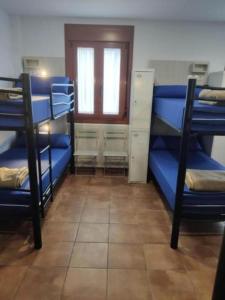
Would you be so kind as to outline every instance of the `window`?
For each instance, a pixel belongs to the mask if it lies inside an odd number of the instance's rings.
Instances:
[[[77,50],[77,80],[78,94],[77,92],[78,100],[78,113],[82,113],[93,114],[94,112],[94,48],[90,48],[78,47]]]
[[[76,122],[116,123],[128,123],[128,118],[130,89],[130,78],[132,57],[133,35],[133,28],[129,26],[72,25],[65,25],[65,32],[66,54],[66,71],[68,76],[76,80],[77,88],[77,94],[78,104],[76,107]]]
[[[118,115],[119,113],[119,109],[120,87],[120,78],[121,56],[121,49],[117,48],[104,48],[104,65],[103,88],[103,114],[107,114]]]

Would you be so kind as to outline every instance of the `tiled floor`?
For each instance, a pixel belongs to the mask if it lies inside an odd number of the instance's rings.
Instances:
[[[68,300],[203,300],[210,300],[214,279],[221,236],[217,234],[220,230],[220,226],[213,224],[207,227],[192,222],[185,223],[182,227],[182,233],[179,250],[175,251],[170,249],[169,244],[171,220],[158,193],[152,184],[144,185],[128,185],[126,178],[112,177],[81,177],[68,176],[59,190],[48,212],[43,225],[43,248],[39,251],[33,250],[32,241],[28,234],[30,227],[29,223],[22,224],[14,235],[7,232],[0,235],[0,300],[14,299],[31,300],[55,300],[59,299]],[[12,223],[10,229],[14,228]]]

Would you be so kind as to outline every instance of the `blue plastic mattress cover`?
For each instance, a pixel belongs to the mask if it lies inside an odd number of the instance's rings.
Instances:
[[[66,148],[52,148],[51,152],[52,154],[52,177],[53,181],[59,179],[59,178],[69,162],[71,157],[71,146]],[[16,147],[8,150],[0,155],[0,167],[4,167],[15,168],[20,167],[27,166],[27,152],[25,148],[16,148]],[[18,190],[12,190],[0,189],[0,204],[10,205],[21,205],[30,206],[31,202],[30,201],[30,192],[26,192]],[[48,166],[48,155],[47,151],[42,154],[42,171],[46,170]],[[47,187],[50,182],[49,177],[49,172],[46,172],[42,179],[43,191]],[[21,187],[21,189],[29,189],[29,179],[27,178]]]
[[[154,175],[164,195],[167,200],[170,207],[173,211],[175,204],[176,185],[178,170],[178,154],[177,150],[167,150],[163,149],[161,150],[151,150],[149,157],[149,167]],[[186,184],[184,190],[183,206],[183,210],[185,213],[198,214],[225,214],[225,197],[225,193],[221,192],[197,192],[189,190]],[[195,169],[210,170],[225,170],[225,167],[214,160],[207,155],[201,150],[191,151],[188,158],[187,163],[187,168]],[[224,207],[218,207],[222,205],[224,205]]]
[[[172,126],[178,130],[181,130],[183,125],[184,116],[186,101],[185,102],[186,90],[186,86],[157,86],[154,88],[153,109],[153,113],[161,119]],[[193,112],[192,119],[192,130],[202,132],[202,131],[209,132],[216,131],[223,132],[225,129],[225,106],[202,104],[198,100],[194,100]],[[199,89],[196,92],[196,97],[198,97]]]
[[[32,95],[32,103],[33,123],[36,124],[53,117],[68,111],[69,113],[70,107],[71,96],[66,94],[60,93],[52,93],[52,104],[58,104],[53,106],[53,116],[51,114],[50,99],[50,95]],[[0,113],[13,114],[24,114],[23,105],[23,99],[14,99],[12,100],[0,100]],[[20,119],[13,116],[6,116],[0,115],[0,126],[11,127],[20,127],[24,126],[24,119]]]

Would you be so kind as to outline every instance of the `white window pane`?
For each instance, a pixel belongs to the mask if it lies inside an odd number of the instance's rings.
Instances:
[[[77,73],[78,83],[78,113],[94,114],[94,48],[90,48],[78,47],[77,50],[77,69],[78,75]]]
[[[120,83],[120,75],[121,53],[121,49],[113,48],[105,48],[104,51],[104,71],[103,94],[103,114],[109,114],[118,115],[119,113],[119,105]]]

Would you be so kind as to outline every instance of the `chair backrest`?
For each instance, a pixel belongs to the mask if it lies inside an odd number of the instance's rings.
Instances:
[[[127,146],[128,138],[127,131],[123,130],[106,130],[104,133],[104,150],[115,151],[127,151]]]
[[[98,139],[99,141],[98,131],[94,130],[91,130],[77,129],[75,133],[75,139],[76,143],[75,144],[76,150],[97,150],[98,148]]]

